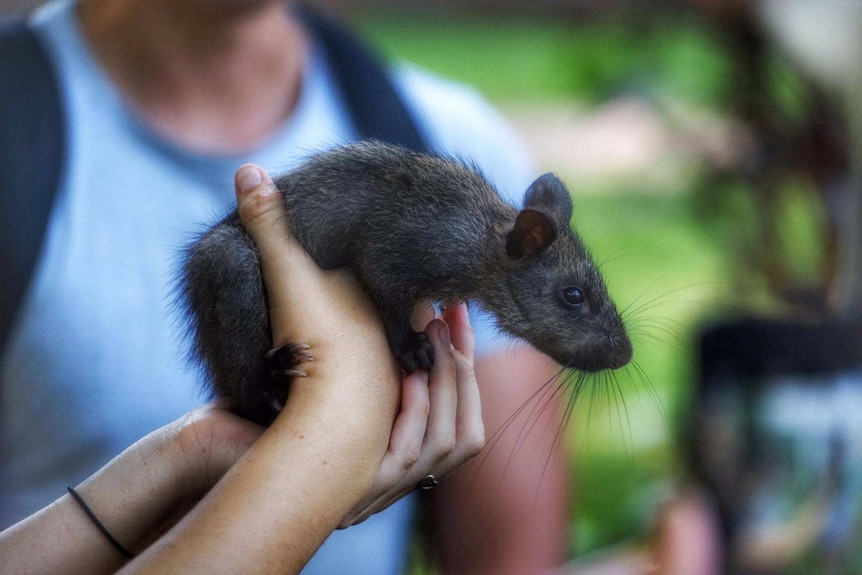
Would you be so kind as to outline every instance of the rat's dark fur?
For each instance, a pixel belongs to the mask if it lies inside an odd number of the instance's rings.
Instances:
[[[361,142],[321,153],[275,182],[284,195],[292,231],[322,269],[351,266],[370,293],[382,313],[391,348],[407,371],[431,366],[434,351],[427,339],[409,328],[409,311],[421,300],[448,302],[471,300],[493,313],[500,329],[526,340],[565,366],[589,371],[620,367],[629,361],[633,352],[627,334],[596,266],[569,223],[573,208],[566,188],[550,173],[536,180],[527,191],[521,212],[505,203],[481,174],[451,159],[417,153],[376,142]],[[183,301],[192,325],[196,358],[201,362],[217,395],[233,397],[239,413],[263,423],[274,417],[272,367],[264,357],[271,346],[267,304],[256,250],[235,212],[207,232],[188,251],[182,274]],[[289,367],[299,350],[287,347],[280,367]],[[576,287],[582,296],[565,300],[564,291]]]

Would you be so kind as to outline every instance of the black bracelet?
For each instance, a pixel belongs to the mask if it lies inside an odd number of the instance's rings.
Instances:
[[[81,497],[73,487],[67,485],[67,491],[77,502],[96,526],[113,546],[127,559],[131,559],[136,556],[132,553],[116,540],[99,520]]]

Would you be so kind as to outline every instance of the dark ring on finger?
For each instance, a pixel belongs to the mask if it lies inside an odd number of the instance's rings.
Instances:
[[[437,486],[439,482],[437,480],[433,474],[427,474],[417,485],[418,488],[424,490],[428,490],[432,489]]]

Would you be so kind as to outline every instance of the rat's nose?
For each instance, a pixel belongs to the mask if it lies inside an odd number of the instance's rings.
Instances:
[[[628,364],[631,360],[633,356],[633,351],[631,343],[627,337],[609,336],[609,367],[612,369],[618,369]]]

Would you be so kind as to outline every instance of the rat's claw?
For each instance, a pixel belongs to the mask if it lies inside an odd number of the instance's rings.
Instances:
[[[287,350],[291,352],[295,352],[297,350],[303,350],[303,351],[311,349],[311,345],[303,343],[294,344],[290,343],[282,346],[277,347],[273,348],[266,352],[265,357],[269,359],[273,357],[280,352]]]
[[[307,351],[311,349],[310,345],[303,343],[295,344],[289,343],[278,347],[274,348],[265,353],[265,359],[269,367],[274,370],[288,369],[306,361],[314,361],[313,356]]]
[[[307,377],[307,372],[291,369],[285,369],[283,370],[273,370],[272,373],[273,376],[277,375],[281,375],[289,377]]]

